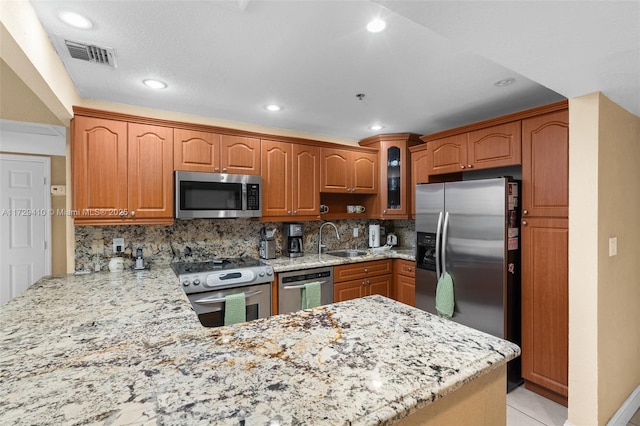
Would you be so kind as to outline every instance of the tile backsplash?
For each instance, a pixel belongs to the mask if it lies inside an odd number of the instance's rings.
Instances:
[[[124,250],[125,266],[133,266],[137,248],[141,248],[146,265],[168,265],[174,261],[195,260],[205,260],[214,258],[248,256],[259,258],[259,249],[260,231],[264,226],[268,229],[276,229],[276,255],[281,257],[283,244],[282,231],[282,223],[260,222],[254,219],[196,219],[192,220],[176,220],[174,224],[169,226],[152,225],[100,226],[83,226],[75,227],[75,271],[94,271],[97,265],[102,270],[108,269],[109,260],[113,257],[112,242],[113,238],[124,238],[125,242]],[[323,230],[323,242],[329,250],[358,248],[362,249],[367,248],[368,230],[369,220],[337,220],[333,221],[338,228],[340,237],[339,242],[332,228]],[[395,221],[372,221],[380,224],[388,232],[396,233],[400,247],[405,248],[415,247],[414,220],[397,220]],[[318,231],[322,222],[303,222],[304,232],[303,242],[305,253],[317,253]],[[358,228],[358,237],[353,236],[353,228]]]

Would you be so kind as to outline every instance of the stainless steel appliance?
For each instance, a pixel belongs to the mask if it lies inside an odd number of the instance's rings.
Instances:
[[[303,225],[300,223],[284,223],[284,254],[290,257],[300,257],[304,255],[303,240]]]
[[[248,321],[260,318],[265,318],[271,315],[271,284],[274,277],[273,268],[260,261],[247,257],[220,259],[201,262],[176,262],[171,265],[202,325],[206,327],[216,327],[224,325],[225,297],[232,294],[245,293],[246,317]]]
[[[520,274],[518,182],[505,178],[488,179],[432,184],[420,184],[416,186],[416,307],[437,315],[435,307],[435,296],[438,279],[444,268],[451,275],[454,284],[455,308],[452,320],[518,344],[521,342],[520,307]],[[521,383],[519,357],[508,365],[509,390]]]
[[[267,230],[264,226],[261,230],[261,237],[260,241],[259,252],[260,258],[265,259],[274,259],[276,256],[276,252],[275,229],[271,230]]]
[[[179,219],[206,218],[235,218],[262,217],[262,195],[261,176],[255,175],[226,174],[197,172],[175,171],[175,217]]]
[[[298,271],[284,272],[278,274],[278,314],[294,312],[302,309],[302,290],[305,284],[317,281],[321,283],[321,305],[324,305],[333,303],[333,267],[327,267],[323,268],[317,268]]]

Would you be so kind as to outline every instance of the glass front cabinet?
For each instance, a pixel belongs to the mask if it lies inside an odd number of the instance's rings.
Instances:
[[[408,147],[423,143],[418,137],[418,135],[405,133],[401,134],[380,135],[368,138],[359,142],[360,145],[379,149],[380,181],[376,212],[373,216],[383,219],[408,219],[411,211],[410,205],[411,177]]]

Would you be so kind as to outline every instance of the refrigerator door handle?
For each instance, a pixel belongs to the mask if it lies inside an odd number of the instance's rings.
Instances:
[[[447,236],[448,228],[449,216],[449,212],[446,212],[445,217],[443,228],[442,247],[442,273],[445,274],[446,272],[446,250]]]
[[[436,236],[435,258],[436,268],[436,276],[438,280],[440,277],[440,241],[442,222],[443,216],[443,212],[440,211],[437,225]]]

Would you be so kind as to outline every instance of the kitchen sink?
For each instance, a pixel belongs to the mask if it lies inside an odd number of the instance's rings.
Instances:
[[[340,257],[344,257],[348,258],[366,255],[368,251],[360,250],[340,250],[336,251],[331,251],[324,253],[333,256]]]

